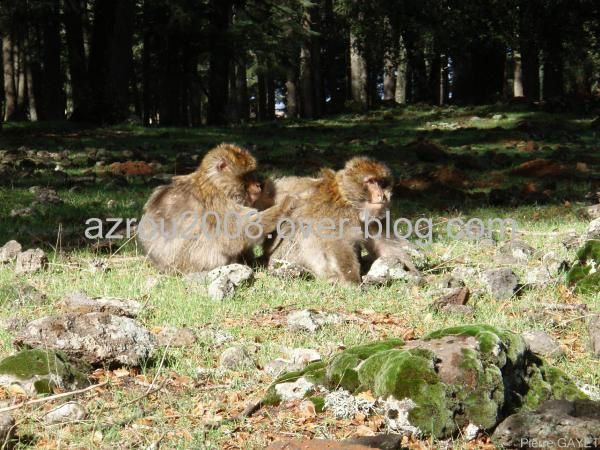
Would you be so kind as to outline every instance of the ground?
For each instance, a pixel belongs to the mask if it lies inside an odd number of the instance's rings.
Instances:
[[[341,439],[377,428],[376,420],[337,420],[325,412],[316,417],[295,408],[267,408],[243,423],[226,421],[263,396],[273,378],[256,368],[197,378],[197,368],[217,368],[220,354],[228,345],[245,344],[260,367],[283,354],[283,347],[313,347],[325,358],[345,347],[378,339],[422,337],[440,328],[481,322],[517,332],[534,329],[545,330],[561,342],[566,353],[550,362],[584,383],[600,386],[600,362],[588,352],[584,318],[590,312],[525,314],[543,303],[586,303],[591,311],[600,311],[600,295],[593,291],[576,295],[559,281],[540,288],[523,289],[518,297],[500,301],[483,292],[472,297],[473,317],[434,311],[429,307],[441,279],[455,267],[489,268],[498,266],[493,260],[497,248],[477,241],[450,239],[445,226],[451,218],[514,219],[520,238],[542,253],[555,252],[558,258],[574,262],[577,249],[567,249],[561,243],[571,230],[582,235],[590,221],[578,215],[579,208],[590,203],[585,194],[595,190],[600,162],[599,132],[591,127],[593,116],[544,113],[519,106],[499,106],[474,108],[432,108],[412,107],[377,110],[367,115],[346,115],[315,121],[290,121],[226,128],[178,129],[145,129],[137,126],[85,129],[63,124],[4,125],[0,139],[0,150],[14,149],[76,153],[81,157],[63,170],[75,181],[75,188],[60,181],[52,167],[13,173],[0,182],[0,243],[17,238],[26,248],[40,246],[49,253],[49,270],[31,275],[16,275],[11,265],[0,266],[0,318],[31,320],[56,311],[56,304],[68,291],[82,291],[90,295],[136,298],[145,304],[140,320],[150,328],[190,326],[198,331],[222,330],[232,335],[233,341],[219,346],[210,338],[202,338],[190,347],[162,349],[152,364],[134,370],[97,369],[94,381],[110,381],[106,386],[75,397],[88,408],[88,420],[64,426],[46,426],[37,419],[57,402],[24,408],[17,415],[22,448],[31,445],[41,448],[141,448],[159,443],[166,448],[261,448],[275,439],[297,437]],[[367,154],[388,163],[402,182],[397,186],[392,216],[410,219],[430,218],[435,225],[431,242],[424,245],[426,282],[419,286],[398,282],[386,287],[341,287],[314,280],[280,280],[260,270],[253,284],[238,291],[233,299],[216,304],[177,276],[160,274],[139,255],[133,240],[115,241],[111,247],[84,239],[86,218],[137,217],[156,180],[145,173],[145,165],[96,166],[97,149],[106,149],[111,158],[125,155],[120,161],[155,160],[153,171],[170,173],[185,170],[186,153],[200,155],[222,140],[250,147],[266,175],[314,175],[321,166],[338,167],[353,154]],[[286,313],[306,307],[343,314],[347,320],[343,325],[329,325],[313,334],[289,331],[285,324]],[[32,217],[10,217],[11,211],[29,206],[35,198],[30,186],[54,186],[63,203],[38,205]],[[0,329],[0,357],[13,354],[14,330]],[[22,285],[30,284],[46,296],[32,300]],[[102,174],[111,170],[138,174],[122,178]],[[527,264],[513,266],[522,279],[528,269]],[[414,447],[428,447],[428,442],[414,443]],[[525,163],[540,158],[551,162]]]

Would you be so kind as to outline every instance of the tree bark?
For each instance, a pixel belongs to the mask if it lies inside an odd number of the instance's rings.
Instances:
[[[356,106],[363,110],[368,109],[368,81],[367,64],[361,48],[359,48],[357,36],[351,30],[350,37],[350,60],[351,82],[351,89],[352,99]]]
[[[296,118],[298,115],[297,82],[297,78],[296,71],[294,68],[290,68],[287,70],[286,91],[286,117],[291,118]]]
[[[208,125],[222,125],[227,123],[227,107],[229,98],[228,81],[229,68],[231,60],[231,46],[229,40],[228,32],[231,19],[232,7],[232,0],[211,0],[209,4],[210,10],[211,41],[210,52],[209,85]]]
[[[59,0],[52,0],[45,10],[45,15],[43,29],[43,78],[44,100],[41,110],[41,118],[47,120],[60,120],[64,119],[65,109],[65,96],[63,86],[63,77],[60,60],[61,50],[60,23],[60,4]]]
[[[257,98],[257,117],[258,121],[262,121],[266,120],[267,116],[267,95],[266,77],[263,71],[261,69],[257,74],[257,89],[258,93]]]
[[[395,68],[392,52],[387,50],[384,57],[383,78],[383,87],[384,91],[383,100],[386,101],[391,101],[395,100],[396,83]]]
[[[244,50],[239,56],[236,63],[235,72],[236,85],[238,98],[239,118],[241,122],[246,122],[249,117],[249,101],[247,79],[247,60],[246,51]]]
[[[323,80],[321,60],[321,37],[322,31],[320,15],[320,0],[310,9],[310,27],[312,31],[319,34],[311,36],[311,45],[310,50],[312,74],[313,74],[313,94],[314,112],[316,117],[321,117],[323,113],[325,105],[325,100],[323,92]]]
[[[315,118],[314,93],[313,78],[309,48],[305,45],[303,45],[300,52],[300,73],[299,77],[300,81],[300,90],[301,106],[300,111],[301,117],[308,118]]]
[[[523,81],[522,64],[521,55],[519,51],[515,51],[513,55],[514,70],[513,81],[513,97],[524,97]]]
[[[83,6],[81,0],[65,0],[63,18],[64,18],[65,32],[68,55],[68,60],[73,108],[71,119],[76,120],[80,117],[85,117],[89,115],[89,109],[90,95],[87,74],[87,64],[84,44],[83,23]]]
[[[16,91],[16,87],[14,79],[14,70],[12,54],[12,43],[11,36],[7,33],[2,37],[3,65],[4,93],[4,109],[3,116],[5,121],[10,121],[14,119],[17,104]]]
[[[266,113],[265,115],[268,120],[272,120],[275,119],[275,80],[270,72],[266,78],[267,103],[266,104]]]
[[[407,73],[408,69],[408,63],[406,49],[402,36],[399,39],[397,71],[395,89],[395,101],[400,104],[406,104]]]

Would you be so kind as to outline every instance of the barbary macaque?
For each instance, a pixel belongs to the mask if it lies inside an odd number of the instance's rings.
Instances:
[[[302,265],[318,277],[334,282],[361,283],[360,262],[360,245],[364,247],[373,257],[392,256],[401,250],[397,242],[388,242],[382,237],[365,237],[365,227],[371,218],[383,219],[389,207],[391,198],[392,176],[388,166],[368,158],[357,157],[348,161],[343,169],[336,172],[329,169],[322,170],[320,176],[315,178],[301,177],[285,177],[273,181],[272,196],[276,204],[283,195],[295,195],[298,199],[298,205],[290,215],[290,220],[284,220],[279,228],[280,235],[264,243],[266,258],[281,259]]]
[[[175,177],[170,184],[156,188],[145,205],[142,219],[138,228],[138,239],[146,255],[159,269],[186,273],[210,270],[220,266],[244,261],[255,245],[261,243],[265,237],[276,229],[277,223],[293,209],[295,200],[292,196],[281,195],[277,203],[270,201],[270,205],[261,212],[255,205],[262,197],[262,184],[256,174],[256,160],[248,151],[235,145],[223,143],[208,152],[202,160],[197,170],[191,174]]]

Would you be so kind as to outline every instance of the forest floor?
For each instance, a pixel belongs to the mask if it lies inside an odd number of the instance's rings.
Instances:
[[[46,426],[41,417],[60,400],[23,408],[15,413],[21,448],[261,448],[278,439],[295,437],[340,439],[376,431],[381,424],[365,419],[337,419],[325,411],[315,416],[293,406],[261,410],[243,423],[227,421],[261,398],[273,377],[262,370],[268,362],[285,355],[288,348],[312,348],[325,358],[347,346],[387,337],[415,338],[440,328],[468,323],[485,323],[515,331],[544,330],[560,342],[565,354],[549,360],[583,383],[600,386],[600,361],[589,352],[583,314],[557,311],[550,316],[524,313],[546,303],[585,303],[591,311],[600,312],[600,294],[575,295],[560,280],[540,286],[531,286],[509,300],[497,300],[482,290],[477,277],[465,280],[472,292],[473,315],[437,313],[430,308],[442,279],[458,268],[486,269],[500,266],[494,259],[503,242],[483,246],[480,241],[450,239],[445,226],[451,218],[514,219],[519,237],[542,254],[554,252],[555,257],[571,263],[576,251],[562,244],[571,233],[582,234],[590,222],[579,213],[580,207],[599,202],[588,194],[599,190],[600,158],[600,130],[592,126],[592,116],[544,113],[513,105],[471,108],[401,107],[311,121],[286,121],[227,128],[143,128],[135,125],[84,129],[68,124],[5,124],[0,134],[0,244],[15,238],[26,248],[40,247],[47,252],[50,263],[47,271],[18,276],[11,265],[0,266],[0,320],[14,325],[0,329],[0,358],[14,353],[13,339],[24,322],[57,312],[57,303],[68,293],[78,290],[89,295],[137,299],[145,305],[138,319],[154,333],[167,326],[192,328],[201,338],[182,348],[160,348],[153,363],[137,369],[97,369],[94,380],[110,383],[74,398],[88,409],[87,419],[73,424]],[[83,236],[88,218],[138,218],[151,189],[165,180],[161,175],[191,171],[205,151],[224,140],[248,147],[257,157],[262,172],[271,176],[316,174],[320,166],[338,168],[352,155],[365,154],[388,163],[398,177],[392,215],[413,220],[429,217],[434,225],[431,242],[422,247],[428,261],[421,267],[427,282],[415,287],[399,281],[383,288],[336,287],[316,280],[282,280],[258,269],[254,283],[237,291],[233,298],[215,303],[181,277],[159,273],[139,255],[134,240],[92,241]],[[291,332],[286,325],[287,313],[307,308],[338,313],[346,319],[342,325],[329,325],[314,333]],[[233,371],[212,370],[209,377],[199,377],[199,368],[217,369],[224,348],[244,344],[257,366]],[[56,189],[60,202],[38,199],[32,185]],[[541,262],[536,258],[511,266],[521,279]],[[456,440],[455,448],[492,446],[485,436],[469,444]],[[417,441],[410,443],[417,448],[438,445]],[[0,398],[14,395],[0,389]],[[150,393],[148,386],[161,386]]]

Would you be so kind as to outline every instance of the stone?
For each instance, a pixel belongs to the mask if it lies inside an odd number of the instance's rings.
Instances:
[[[442,306],[439,311],[450,314],[453,314],[465,316],[471,316],[475,314],[475,309],[470,305],[448,304]]]
[[[410,424],[409,415],[410,411],[418,405],[409,398],[401,400],[397,400],[391,396],[382,402],[382,407],[384,414],[386,427],[388,431],[404,435],[411,435],[420,436],[421,432],[420,429]]]
[[[339,389],[328,393],[325,397],[324,402],[324,409],[331,411],[337,419],[351,418],[358,414],[366,416],[372,415],[375,409],[376,402],[375,399],[366,398],[363,396],[355,396],[343,389]]]
[[[591,221],[586,231],[585,238],[587,240],[596,239],[600,239],[600,218]]]
[[[200,272],[187,274],[185,278],[188,283],[197,284],[205,288],[209,297],[216,301],[222,301],[233,296],[237,289],[243,285],[250,283],[253,279],[254,274],[252,269],[248,266],[240,264],[232,264],[230,265],[222,266],[208,272]]]
[[[98,312],[92,312],[84,314],[67,314],[56,316],[47,316],[28,323],[15,340],[16,346],[41,347],[64,352],[70,359],[84,361],[92,365],[115,365],[138,366],[150,358],[154,352],[156,344],[155,338],[150,332],[134,319]]]
[[[292,382],[286,382],[280,383],[275,386],[275,391],[283,403],[284,402],[294,400],[299,400],[304,398],[308,393],[312,391],[315,384],[301,377]]]
[[[589,343],[590,349],[592,353],[595,357],[600,358],[600,314],[595,314],[589,318],[587,326],[589,338]]]
[[[415,282],[420,280],[421,276],[408,257],[402,257],[395,256],[391,257],[382,257],[375,260],[372,265],[369,271],[363,279],[363,283],[367,285],[384,285],[394,281],[399,280]]]
[[[372,450],[375,448],[383,448],[381,447],[374,447],[371,445],[365,445],[349,442],[351,441],[337,441],[326,439],[290,439],[273,442],[265,449],[270,450]]]
[[[10,240],[1,247],[0,248],[0,264],[7,263],[15,261],[19,253],[21,252],[22,248],[21,244],[15,240]]]
[[[526,331],[521,334],[523,338],[529,347],[531,351],[544,357],[556,357],[564,354],[559,342],[547,333],[542,331]]]
[[[581,208],[578,212],[584,219],[591,220],[599,219],[600,217],[600,204],[596,204],[596,205],[589,206]]]
[[[268,270],[270,274],[279,278],[286,279],[304,278],[307,279],[312,277],[312,273],[300,265],[295,263],[279,259],[274,259],[269,261]]]
[[[310,363],[321,360],[321,356],[316,350],[307,348],[294,348],[286,352],[288,357],[292,363],[300,368],[303,368]]]
[[[579,400],[587,397],[566,374],[532,353],[519,334],[482,324],[475,324],[442,329],[415,340],[406,342],[399,338],[392,338],[347,348],[327,361],[314,362],[301,371],[283,374],[269,386],[264,403],[274,405],[282,401],[279,385],[286,385],[286,393],[298,399],[299,394],[288,390],[299,380],[303,380],[300,386],[312,385],[303,398],[310,394],[312,402],[319,401],[320,392],[328,392],[326,399],[337,392],[344,404],[343,411],[351,411],[351,398],[356,397],[378,402],[391,401],[403,402],[408,400],[400,410],[407,413],[404,425],[415,428],[420,436],[446,440],[472,424],[486,433],[492,431],[509,413],[534,409],[547,399]],[[392,414],[392,418],[399,418],[399,414]]]
[[[582,242],[582,237],[580,236],[575,232],[569,232],[569,233],[565,235],[565,237],[561,242],[562,244],[566,249],[571,250],[580,246]]]
[[[600,403],[589,400],[552,400],[544,402],[535,412],[525,411],[511,415],[497,427],[492,437],[493,441],[504,448],[523,448],[525,442],[529,448],[535,442],[542,443],[550,443],[542,447],[549,449],[568,448],[597,448],[600,441]]]
[[[264,372],[271,376],[276,377],[283,373],[292,371],[296,370],[296,368],[291,361],[283,358],[277,358],[269,362],[263,367]]]
[[[190,328],[163,327],[156,335],[157,341],[159,346],[180,347],[188,347],[194,344],[197,340],[195,332]]]
[[[10,217],[13,218],[21,218],[28,217],[32,216],[35,212],[33,208],[29,207],[26,207],[22,208],[16,208],[11,210],[10,213]]]
[[[142,304],[134,300],[109,297],[95,297],[91,298],[80,292],[76,292],[67,294],[58,305],[67,312],[83,314],[93,312],[99,312],[134,318],[139,314],[142,308]]]
[[[335,324],[339,324],[343,321],[340,316],[334,313],[319,312],[311,310],[301,310],[299,311],[294,311],[289,314],[287,318],[287,325],[290,330],[315,332],[325,325]]]
[[[224,369],[235,370],[251,368],[255,368],[257,366],[245,347],[238,346],[226,348],[221,354],[219,363],[220,367]]]
[[[37,249],[32,249],[22,252],[17,255],[15,272],[18,274],[33,273],[40,271],[46,270],[48,265],[48,259],[43,250],[36,248]]]
[[[7,413],[0,413],[0,445],[3,448],[12,448],[10,442],[15,434],[16,428],[16,422],[14,418],[11,414]]]
[[[470,295],[470,290],[466,287],[461,287],[459,288],[452,289],[447,293],[433,302],[432,307],[436,310],[440,310],[444,308],[449,305],[458,305],[463,306],[468,302]]]
[[[89,384],[87,377],[69,363],[63,354],[44,349],[22,350],[16,354],[5,358],[0,361],[0,385],[9,388],[16,385],[29,395],[33,396],[37,394],[48,394],[53,392],[53,388],[57,387],[66,390],[72,390],[84,387]]]
[[[518,240],[512,240],[499,247],[498,252],[501,261],[508,264],[515,263],[526,263],[535,254],[536,250],[525,242]]]
[[[577,259],[571,267],[566,276],[566,280],[569,285],[574,286],[574,291],[579,294],[594,294],[600,291],[600,239],[596,239],[586,241],[583,247],[577,251]]]
[[[502,300],[510,299],[517,291],[519,287],[518,279],[514,272],[509,268],[500,268],[498,269],[490,269],[485,271],[482,275],[482,280],[486,286],[491,295],[497,299]]]
[[[87,415],[87,412],[85,408],[77,402],[72,401],[63,404],[49,411],[44,417],[44,421],[49,425],[64,423],[68,423],[81,421],[85,419]]]

